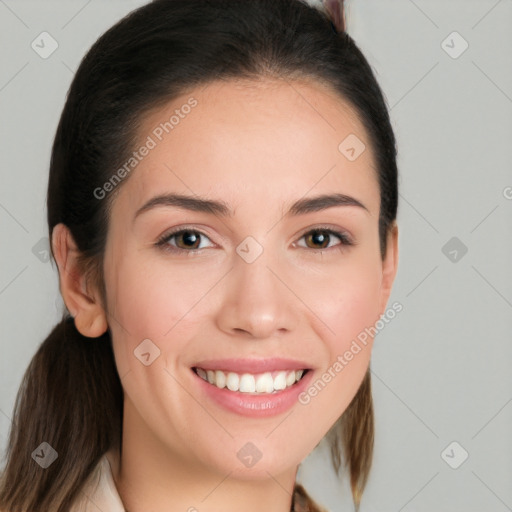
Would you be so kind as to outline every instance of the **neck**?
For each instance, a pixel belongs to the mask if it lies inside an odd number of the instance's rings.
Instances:
[[[122,444],[121,453],[109,452],[114,481],[126,512],[216,512],[220,511],[227,512],[260,512],[264,510],[270,512],[290,512],[296,476],[298,466],[284,473],[257,479],[237,478],[233,472],[222,473],[214,468],[174,450],[155,437],[125,395]]]

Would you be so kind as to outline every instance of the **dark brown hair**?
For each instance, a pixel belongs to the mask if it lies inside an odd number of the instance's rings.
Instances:
[[[143,115],[192,88],[216,80],[277,78],[290,80],[308,78],[328,85],[356,111],[368,134],[376,164],[381,199],[379,226],[381,254],[385,256],[387,235],[397,213],[397,173],[395,140],[384,97],[367,60],[338,20],[298,0],[156,0],[130,12],[97,40],[82,60],[69,89],[52,148],[47,199],[49,237],[58,222],[67,225],[81,253],[84,272],[101,291],[106,308],[102,263],[113,193],[99,201],[93,191],[105,183],[133,151]],[[67,512],[78,498],[90,473],[108,449],[121,449],[123,390],[115,364],[110,330],[94,341],[80,334],[67,310],[60,323],[56,325],[39,347],[26,370],[15,403],[6,456],[6,466],[0,481],[0,509],[10,512]],[[371,468],[374,433],[370,372],[369,368],[355,397],[328,434],[332,444],[332,460],[337,473],[342,465],[348,467],[354,503],[357,509]],[[44,441],[59,453],[56,461],[44,471],[30,455]],[[320,511],[301,486],[295,486],[294,510]]]

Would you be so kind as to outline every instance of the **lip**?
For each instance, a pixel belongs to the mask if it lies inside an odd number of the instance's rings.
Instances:
[[[219,389],[217,386],[204,380],[191,369],[191,373],[193,377],[193,381],[197,387],[199,395],[203,395],[204,400],[218,405],[223,409],[242,416],[254,418],[264,418],[276,416],[289,410],[295,405],[299,403],[298,399],[299,395],[307,389],[313,379],[314,371],[309,369],[300,380],[292,386],[280,391],[268,394],[256,395],[235,391],[231,391],[226,388]],[[295,367],[289,369],[298,369],[307,368],[303,365],[301,368]],[[258,371],[262,368],[261,364],[257,365]],[[281,364],[277,369],[284,369]],[[215,369],[221,369],[218,365]],[[197,366],[203,368],[199,363]],[[204,369],[214,369],[213,367]],[[267,371],[273,371],[268,369],[267,365]]]
[[[251,373],[255,374],[276,371],[283,371],[311,369],[310,363],[290,359],[280,358],[260,358],[262,359],[253,358],[249,359],[235,358],[224,359],[201,361],[196,363],[192,367],[198,367],[207,370],[220,370],[225,372],[246,373]]]

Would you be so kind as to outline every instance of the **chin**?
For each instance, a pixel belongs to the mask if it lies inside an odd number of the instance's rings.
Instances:
[[[247,481],[252,480],[268,480],[271,476],[275,477],[286,472],[294,472],[302,461],[309,453],[303,446],[291,447],[287,443],[279,442],[279,446],[267,439],[263,438],[259,440],[251,441],[232,440],[231,446],[226,446],[222,453],[212,454],[212,458],[208,463],[214,465],[219,472],[225,475],[229,474],[231,478]],[[312,442],[312,446],[319,444]]]

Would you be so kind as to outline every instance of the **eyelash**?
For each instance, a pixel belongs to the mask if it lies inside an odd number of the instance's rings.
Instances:
[[[179,229],[166,233],[158,239],[155,245],[165,251],[172,253],[191,253],[186,256],[190,256],[203,249],[190,249],[190,250],[174,247],[168,244],[171,238],[172,238],[179,234],[187,232],[201,235],[209,239],[207,235],[201,231],[191,228],[179,228]],[[355,245],[347,233],[343,232],[339,232],[326,227],[318,226],[304,233],[300,238],[301,239],[307,235],[320,232],[335,236],[340,239],[341,243],[334,247],[319,249],[312,249],[305,247],[305,248],[314,253],[324,253],[336,248],[340,251],[344,251],[347,247]]]

